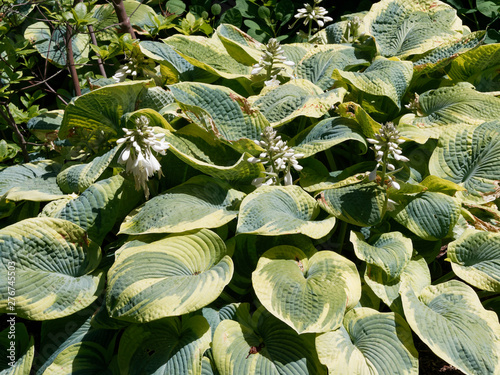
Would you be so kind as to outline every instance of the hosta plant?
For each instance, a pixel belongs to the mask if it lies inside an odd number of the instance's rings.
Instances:
[[[109,80],[70,101],[61,111],[41,114],[32,123],[50,124],[57,137],[57,149],[32,155],[29,161],[0,169],[0,277],[0,311],[6,328],[1,331],[0,347],[13,355],[0,363],[4,374],[61,374],[84,373],[131,374],[410,374],[425,373],[436,358],[466,374],[500,374],[500,325],[498,320],[500,283],[500,150],[499,45],[484,43],[485,31],[473,31],[463,25],[452,7],[439,1],[381,0],[364,13],[346,16],[335,24],[322,10],[313,18],[317,1],[296,14],[323,28],[300,43],[280,43],[277,38],[263,43],[231,24],[223,23],[210,36],[184,33],[161,39],[133,42],[155,74],[125,77],[126,69],[119,70],[121,83]]]

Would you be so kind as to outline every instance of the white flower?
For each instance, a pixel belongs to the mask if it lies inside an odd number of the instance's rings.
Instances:
[[[136,121],[137,126],[135,130],[123,129],[126,136],[117,140],[117,144],[124,144],[124,148],[119,156],[118,161],[121,165],[125,164],[125,169],[126,173],[132,173],[134,177],[136,190],[143,189],[147,199],[149,196],[149,189],[147,183],[148,179],[153,176],[155,172],[158,172],[158,176],[162,177],[161,167],[160,163],[154,155],[152,151],[165,155],[167,149],[169,148],[170,144],[162,139],[164,134],[155,134],[152,128],[148,126],[149,122],[148,118],[144,116],[140,116]]]
[[[251,163],[261,163],[267,166],[264,173],[266,177],[255,178],[251,184],[258,187],[264,185],[280,185],[280,179],[279,175],[283,174],[283,179],[284,185],[293,185],[293,178],[291,172],[291,168],[299,171],[303,169],[299,164],[297,159],[303,158],[305,154],[297,153],[285,143],[272,127],[267,126],[261,134],[262,139],[254,142],[265,150],[257,157],[251,157],[246,160]]]
[[[276,65],[279,64],[284,64],[288,66],[292,66],[296,65],[293,61],[289,61],[284,55],[284,51],[278,40],[271,38],[267,44],[262,46],[263,53],[258,63],[254,64],[252,67],[251,75],[259,74],[264,68],[265,70],[267,79],[264,83],[268,86],[276,86],[280,84],[276,77],[285,68]]]
[[[304,25],[308,25],[313,20],[317,23],[319,27],[323,27],[325,23],[333,21],[333,19],[327,16],[328,13],[325,8],[317,6],[322,0],[314,0],[314,6],[308,4],[304,4],[305,8],[301,8],[296,11],[298,12],[295,16],[296,19],[304,18]]]
[[[280,82],[277,78],[275,74],[274,76],[272,76],[270,80],[264,81],[265,85],[271,87],[275,87],[280,85]]]

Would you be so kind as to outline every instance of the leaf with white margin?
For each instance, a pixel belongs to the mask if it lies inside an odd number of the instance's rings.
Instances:
[[[105,154],[94,159],[89,163],[70,166],[57,175],[57,183],[64,192],[69,193],[80,193],[84,191],[96,181],[109,165],[116,155],[116,153],[120,150],[120,146],[116,146]]]
[[[203,353],[210,347],[211,336],[209,323],[201,316],[182,317],[176,317],[166,318],[145,324],[133,325],[127,328],[121,337],[118,352],[118,361],[121,374],[201,374],[202,360]]]
[[[241,154],[206,131],[195,124],[190,124],[175,132],[157,129],[166,135],[165,139],[170,145],[169,151],[185,163],[198,170],[213,177],[233,182],[238,182],[244,184],[248,184],[254,179],[260,176],[264,169],[262,163],[251,163],[246,160],[253,155],[246,153]]]
[[[68,200],[63,207],[59,206],[51,212],[44,211],[44,214],[48,214],[52,217],[68,220],[78,225],[86,231],[89,237],[96,242],[101,243],[106,235],[113,227],[118,218],[123,217],[126,213],[133,209],[141,198],[141,195],[137,193],[132,182],[124,179],[121,175],[116,175],[98,182],[92,185],[79,196],[75,199]]]
[[[162,42],[148,40],[144,40],[139,43],[140,50],[143,54],[159,63],[161,66],[165,66],[175,77],[175,82],[182,81],[213,82],[217,77],[191,64],[183,58],[170,46]],[[167,81],[167,83],[175,83]]]
[[[152,198],[143,205],[131,212],[121,225],[120,232],[131,235],[150,233],[175,233],[204,228],[217,228],[227,223],[237,217],[239,205],[246,194],[232,188],[228,183],[203,175],[192,177],[186,182]]]
[[[115,261],[108,273],[108,284],[106,303],[110,317],[141,323],[148,322],[162,318],[181,315],[198,310],[212,302],[220,295],[223,289],[230,282],[233,272],[233,263],[221,238],[209,230],[203,229],[198,231],[175,235],[170,235],[155,241],[154,237],[128,242],[117,251]]]
[[[189,116],[191,111],[197,118],[196,108],[200,108],[210,117],[205,125],[206,130],[212,131],[216,137],[231,143],[244,138],[252,140],[259,139],[264,128],[268,125],[268,121],[260,112],[250,108],[248,101],[242,96],[230,89],[223,86],[213,85],[196,82],[184,82],[168,86],[176,100],[180,103],[183,110]]]
[[[347,92],[344,88],[338,88],[323,92],[323,89],[306,79],[295,79],[270,90],[265,91],[265,94],[248,98],[252,103],[252,109],[257,109],[264,115],[271,124],[272,127],[277,127],[289,122],[300,116],[319,118],[326,114],[334,105],[342,101]]]
[[[65,197],[65,195],[56,182],[56,177],[61,168],[61,165],[51,160],[46,160],[32,163],[19,164],[8,167],[0,171],[0,197],[3,196],[7,199],[13,201],[29,200],[30,201],[49,201]]]
[[[361,282],[355,264],[346,258],[332,251],[320,251],[308,256],[299,248],[292,246],[277,246],[264,253],[260,258],[256,269],[252,275],[252,284],[258,299],[267,310],[282,321],[286,323],[299,333],[324,332],[337,329],[341,324],[345,312],[357,304],[361,296]]]
[[[424,54],[417,57],[414,61],[414,79],[419,76],[426,74],[426,75],[444,68],[455,60],[459,56],[476,47],[483,42],[487,31],[481,30],[474,32],[462,36],[459,40],[454,39]],[[466,81],[465,79],[460,81]]]
[[[40,349],[36,361],[36,375],[50,374],[55,375],[84,373],[103,374],[108,372],[112,366],[112,359],[115,349],[117,331],[102,329],[95,329],[90,323],[92,315],[95,311],[94,304],[81,311],[66,317],[42,322],[40,338]]]
[[[426,191],[415,196],[407,196],[401,197],[401,200],[395,211],[391,213],[396,221],[407,228],[422,239],[431,241],[443,238],[449,235],[460,217],[461,207],[456,199],[442,193]]]
[[[410,239],[405,237],[399,232],[384,233],[369,242],[365,242],[363,234],[351,230],[350,240],[353,245],[356,256],[360,259],[370,264],[382,268],[390,281],[399,276],[410,260],[412,255],[413,249],[412,243]]]
[[[3,280],[7,280],[8,264],[14,263],[16,275],[15,295],[17,316],[32,320],[47,320],[66,316],[83,309],[92,303],[100,294],[104,280],[102,271],[96,270],[101,260],[101,251],[99,246],[87,237],[87,233],[75,224],[65,220],[50,218],[31,218],[16,223],[0,230],[0,252],[2,260],[0,264],[0,274]],[[0,312],[7,312],[9,292],[8,284],[0,284]]]
[[[412,55],[425,53],[444,43],[461,37],[462,23],[457,16],[455,9],[441,1],[425,0],[415,2],[403,0],[382,0],[373,5],[370,10],[362,20],[369,34],[374,36],[381,55],[388,57],[395,56],[402,58]]]
[[[429,173],[451,181],[466,188],[467,192],[462,192],[463,196],[468,196],[481,198],[497,190],[497,184],[500,179],[500,120],[496,120],[473,127],[456,126],[450,129],[442,135],[429,161]]]
[[[456,275],[470,284],[480,289],[495,292],[500,292],[500,233],[494,233],[468,229],[456,240],[448,244],[447,256]]]
[[[0,349],[3,354],[0,358],[0,374],[5,375],[22,375],[29,374],[31,369],[33,360],[35,353],[35,344],[34,337],[29,335],[25,325],[22,323],[15,323],[16,316],[3,316],[8,325],[4,330],[0,332]],[[11,346],[14,341],[14,348]]]
[[[431,284],[431,277],[428,265],[423,257],[418,256],[410,260],[399,276],[395,279],[389,280],[387,275],[382,268],[368,264],[365,270],[364,279],[366,283],[375,294],[393,311],[403,315],[404,313],[402,307],[401,299],[399,293],[402,281],[407,279],[411,283],[413,290],[419,291]]]
[[[71,138],[71,133],[80,131],[92,133],[103,132],[112,136],[118,136],[122,134],[120,118],[125,114],[136,110],[136,105],[142,92],[154,84],[150,81],[132,81],[130,82],[124,82],[106,86],[92,91],[78,97],[67,105],[65,111],[62,124],[58,134],[61,139]]]
[[[323,191],[319,194],[318,201],[320,205],[323,209],[337,218],[360,227],[377,225],[382,219],[385,196],[385,191],[376,182],[362,182],[355,176],[345,180],[331,188]]]
[[[408,61],[391,60],[379,57],[363,72],[351,72],[335,69],[331,78],[342,81],[359,91],[375,96],[382,96],[388,98],[401,110],[401,100],[406,92],[412,79],[413,71],[413,64]]]
[[[472,85],[466,82],[460,82],[454,86],[448,87],[444,87],[428,91],[422,94],[418,97],[418,109],[421,115],[407,114],[402,117],[399,122],[398,129],[403,136],[419,143],[424,143],[430,138],[438,138],[449,129],[459,126],[464,129],[469,125],[478,125],[487,121],[491,121],[499,118],[500,106],[500,99],[492,95],[476,91]]]
[[[311,196],[298,186],[292,185],[287,186],[262,186],[257,189],[245,197],[241,204],[238,218],[237,233],[241,233],[265,235],[280,235],[301,233],[315,239],[320,238],[328,234],[335,224],[335,218],[331,217],[325,219],[321,221],[313,221],[320,211],[319,205]]]
[[[328,44],[326,45],[317,45],[306,54],[299,63],[296,68],[296,72],[297,78],[307,79],[322,89],[327,90],[331,88],[335,81],[331,77],[334,69],[347,70],[360,65],[369,65],[369,62],[361,57],[359,51],[353,47],[348,45],[334,44]]]
[[[165,43],[171,47],[182,57],[191,64],[208,72],[214,75],[228,79],[239,79],[243,83],[245,79],[249,84],[252,68],[251,64],[242,64],[229,54],[224,45],[219,38],[216,32],[209,38],[202,36],[197,36],[175,35],[162,40]]]
[[[231,320],[224,320],[218,326],[215,332],[212,346],[214,359],[220,375],[242,375],[255,374],[278,375],[284,374],[305,375],[313,374],[318,375],[326,375],[326,369],[320,364],[316,354],[313,335],[300,335],[287,325],[269,313],[261,305],[251,317],[249,313],[240,317],[239,322]]]
[[[251,65],[258,63],[263,53],[261,47],[264,45],[233,25],[229,24],[220,24],[216,31],[220,41],[221,41],[231,57],[235,59],[239,62],[246,65]]]
[[[455,82],[469,82],[475,86],[478,91],[488,92],[491,91],[498,91],[500,88],[499,82],[500,52],[500,44],[495,43],[480,46],[464,53],[455,59],[451,64],[448,74],[451,79]]]
[[[400,291],[406,319],[411,328],[419,337],[436,355],[465,373],[479,375],[500,373],[500,325],[495,312],[484,309],[479,298],[472,288],[459,281],[453,280],[437,285],[432,285],[425,288],[417,295],[408,283],[403,283]]]
[[[297,153],[302,153],[307,157],[328,149],[340,143],[350,140],[361,142],[364,153],[367,149],[367,144],[365,138],[360,134],[352,129],[358,126],[353,120],[349,120],[342,117],[335,117],[322,120],[297,135],[290,144]]]
[[[343,325],[335,331],[319,334],[316,338],[316,345],[320,361],[327,366],[330,375],[361,374],[384,375],[388,374],[395,375],[418,375],[418,353],[414,347],[412,335],[410,328],[406,322],[398,313],[381,313],[370,308],[356,308],[347,312],[343,320]]]

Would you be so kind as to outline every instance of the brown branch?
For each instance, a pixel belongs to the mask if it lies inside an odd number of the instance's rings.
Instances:
[[[0,106],[0,116],[3,117],[7,124],[14,132],[18,137],[20,141],[20,146],[22,151],[24,162],[29,162],[29,155],[27,149],[27,143],[24,137],[20,131],[6,103],[2,103],[3,105],[3,110]]]
[[[131,35],[132,39],[136,39],[135,31],[134,30],[131,25],[130,20],[126,12],[125,7],[123,3],[123,0],[112,0],[113,6],[119,22],[120,22],[121,28],[120,32],[124,33],[128,33]]]
[[[77,72],[74,60],[72,44],[72,27],[68,24],[66,24],[66,39],[67,61],[67,66],[69,70],[75,89],[76,96],[81,96],[81,90]]]
[[[91,40],[93,45],[97,46],[97,41],[95,35],[94,30],[92,25],[88,25],[88,29],[90,34]],[[107,78],[102,59],[101,59],[99,55],[97,60],[101,75],[105,78]]]

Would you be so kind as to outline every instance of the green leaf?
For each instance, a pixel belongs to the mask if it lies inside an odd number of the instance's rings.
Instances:
[[[328,149],[340,143],[350,140],[354,140],[360,142],[365,153],[367,149],[366,139],[354,130],[357,124],[353,121],[340,117],[335,117],[323,120],[313,125],[296,136],[292,142],[293,149],[298,153],[303,153],[305,158]]]
[[[410,260],[412,255],[413,249],[412,243],[410,239],[406,238],[399,232],[384,233],[369,243],[365,242],[363,235],[361,233],[352,231],[350,236],[350,240],[353,245],[356,256],[367,263],[378,267],[382,269],[388,277],[389,282],[399,276]]]
[[[366,137],[373,137],[375,133],[377,133],[382,126],[372,118],[365,110],[362,106],[354,102],[344,102],[338,106],[337,112],[341,116],[345,118],[354,120],[358,123],[359,127],[359,131]]]
[[[478,32],[469,33],[457,40],[453,38],[450,42],[445,43],[423,55],[418,56],[414,62],[414,79],[425,74],[427,75],[433,72],[437,71],[446,67],[459,56],[469,50],[476,47],[483,42],[487,31],[476,31]]]
[[[241,14],[238,9],[234,8],[230,8],[222,14],[220,21],[220,22],[233,25],[237,27],[241,27],[243,18]]]
[[[320,211],[318,204],[314,199],[298,186],[291,185],[289,186],[262,186],[250,194],[246,196],[241,204],[237,227],[237,233],[244,233],[266,235],[279,235],[301,233],[312,238],[320,238],[328,234],[335,224],[335,219],[330,217],[321,221],[313,221]]]
[[[421,238],[430,241],[440,239],[449,235],[457,222],[460,215],[460,205],[457,200],[445,194],[433,192],[424,192],[413,197],[407,196],[401,198],[400,204],[392,214],[397,222],[404,226]]]
[[[161,233],[175,233],[204,228],[215,228],[223,225],[237,217],[239,205],[245,194],[232,188],[228,183],[202,175],[194,177],[185,183],[177,186],[160,195],[153,198],[129,214],[120,227],[120,233],[130,234]]]
[[[0,171],[0,195],[12,201],[19,201],[23,200],[36,201],[48,201],[64,197],[63,193],[57,184],[56,177],[61,167],[61,165],[50,160],[31,163],[20,164],[8,167]]]
[[[496,292],[500,291],[500,234],[469,229],[465,231],[456,241],[451,242],[448,246],[447,257],[451,262],[452,268],[456,275],[465,281],[474,286],[483,290]]]
[[[428,91],[419,96],[418,101],[418,105],[419,115],[411,114],[404,115],[400,120],[398,128],[402,136],[406,137],[419,143],[425,143],[428,138],[437,138],[453,126],[478,125],[486,121],[491,121],[498,118],[498,114],[500,110],[500,99],[488,94],[481,93],[477,91],[468,83],[463,82],[451,87],[445,87]]]
[[[230,143],[237,143],[240,139],[245,138],[251,140],[260,139],[260,135],[263,130],[268,124],[266,118],[258,111],[251,108],[247,100],[230,89],[223,86],[212,85],[194,82],[187,82],[169,86],[170,89],[176,100],[181,103],[181,107],[187,115],[194,114],[194,117],[201,117],[196,113],[196,109],[200,108],[210,117],[201,124],[198,118],[192,120],[198,123],[207,130],[212,132],[218,138],[226,141]]]
[[[54,141],[57,137],[58,131],[61,125],[64,111],[62,110],[52,110],[32,118],[28,121],[26,127],[40,140],[44,142],[49,141]]]
[[[418,292],[431,284],[431,275],[426,261],[422,256],[417,256],[409,261],[398,277],[391,280],[385,271],[377,266],[368,264],[365,271],[364,278],[365,282],[370,288],[391,310],[404,316],[400,294],[401,285],[403,281],[408,281],[411,285],[413,290]]]
[[[3,139],[1,140],[0,141],[0,162],[4,162],[5,161],[14,158],[21,149],[16,143],[12,142],[7,142],[7,141]]]
[[[406,322],[400,315],[393,313],[381,313],[369,308],[356,308],[347,312],[343,320],[343,325],[337,330],[318,335],[316,339],[316,345],[320,361],[327,366],[330,374],[371,374],[376,375],[395,374],[418,374],[418,354],[414,346],[410,328]]]
[[[341,324],[345,311],[357,304],[361,295],[361,282],[356,267],[350,260],[330,251],[321,251],[307,255],[299,248],[292,246],[278,246],[267,251],[260,258],[256,269],[252,275],[253,288],[259,300],[266,309],[282,321],[288,324],[300,334],[310,332],[325,332],[337,329]]]
[[[46,212],[52,217],[68,220],[78,225],[85,230],[90,238],[100,244],[106,235],[113,227],[116,221],[124,211],[128,212],[137,204],[140,197],[134,189],[132,182],[125,180],[121,175],[116,175],[107,179],[98,182],[92,185],[77,198],[68,201],[64,206],[56,208],[51,212]]]
[[[23,323],[16,323],[16,318],[13,314],[9,316],[3,316],[8,326],[0,332],[0,349],[4,355],[0,359],[0,373],[3,375],[20,375],[29,374],[32,364],[35,352],[35,347],[34,338],[28,334],[28,331]]]
[[[214,233],[206,229],[200,231],[168,236],[156,241],[151,237],[141,241],[135,240],[124,245],[116,253],[116,259],[108,274],[108,286],[106,302],[110,316],[133,322],[147,322],[165,317],[175,316],[198,310],[215,300],[229,282],[233,273],[233,263],[222,240]]]
[[[351,72],[335,69],[332,75],[332,79],[340,80],[351,86],[357,90],[375,96],[382,96],[388,98],[401,110],[401,100],[409,86],[413,72],[413,66],[411,62],[407,61],[391,60],[383,58],[378,58],[363,72]]]
[[[214,75],[228,79],[239,79],[243,84],[245,81],[250,84],[251,65],[241,63],[236,59],[230,55],[219,38],[217,33],[214,33],[212,37],[175,35],[163,40],[166,44],[170,46],[181,56],[191,64],[204,70]]]
[[[262,163],[249,163],[247,160],[251,155],[247,153],[241,154],[195,124],[190,124],[175,132],[163,131],[166,136],[165,140],[171,144],[169,150],[183,162],[202,172],[219,179],[245,184],[249,184],[252,180],[258,177],[264,170]]]
[[[432,155],[429,162],[429,173],[451,181],[467,189],[467,192],[460,193],[466,197],[491,199],[486,197],[491,193],[496,191],[500,173],[500,160],[498,156],[500,151],[500,121],[496,120],[473,127],[455,126],[447,131],[441,136],[437,146]]]
[[[94,304],[85,309],[67,317],[42,322],[40,342],[41,349],[36,361],[37,369],[36,375],[49,374],[91,373],[100,374],[109,373],[115,348],[116,331],[100,329],[94,329],[90,324],[91,317],[95,309]]]
[[[168,374],[201,374],[201,362],[203,353],[209,348],[211,339],[210,327],[205,318],[201,316],[194,316],[190,317],[183,317],[182,321],[177,317],[167,318],[141,325],[133,325],[126,329],[121,338],[118,353],[118,361],[121,374],[151,374],[155,373]]]
[[[48,25],[44,22],[37,22],[30,25],[24,33],[24,38],[32,43],[35,49],[46,59],[55,65],[59,68],[65,68],[67,64],[66,31],[66,27],[61,24],[52,31]],[[74,63],[77,69],[88,60],[90,38],[87,33],[74,33],[71,39]]]
[[[251,317],[248,312],[243,318],[245,323],[241,323],[231,320],[223,320],[216,329],[212,345],[215,364],[221,375],[242,375],[255,374],[278,375],[284,374],[305,375],[313,374],[318,375],[326,375],[326,370],[319,362],[315,351],[313,335],[300,335],[291,328],[260,307]]]
[[[500,369],[500,327],[496,313],[484,309],[478,297],[472,288],[461,282],[453,280],[442,284],[427,287],[417,295],[407,283],[402,286],[401,295],[406,319],[412,329],[427,346],[437,355],[462,371],[469,374],[496,374]]]
[[[209,73],[204,70],[193,65],[176,53],[172,47],[162,42],[146,40],[140,42],[139,46],[143,54],[159,63],[163,66],[167,67],[177,78],[176,81],[186,81],[209,82],[213,82],[217,77]]]
[[[463,187],[458,185],[453,182],[434,175],[429,175],[419,184],[425,186],[429,191],[436,192],[440,192],[452,196],[458,191],[462,191],[467,190]]]
[[[385,198],[385,191],[379,185],[374,182],[362,182],[356,177],[346,179],[332,188],[322,191],[319,195],[318,201],[320,206],[326,211],[337,218],[352,224],[359,226],[372,226],[378,224],[382,218],[382,214]]]
[[[463,81],[469,82],[475,86],[478,91],[496,91],[500,90],[499,76],[500,58],[500,43],[494,43],[480,46],[466,52],[455,59],[451,64],[448,74],[451,79],[457,83]]]
[[[151,83],[150,81],[134,81],[132,82],[125,82],[107,86],[100,88],[78,97],[68,104],[65,111],[63,121],[59,133],[59,137],[63,139],[67,138],[71,139],[71,132],[75,132],[75,128],[93,133],[102,131],[117,138],[122,134],[120,119],[125,113],[136,111],[136,104],[139,97],[143,90],[146,90]]]
[[[383,0],[374,4],[363,20],[364,25],[369,34],[375,37],[380,54],[387,57],[396,56],[402,58],[417,54],[421,54],[433,49],[437,46],[461,36],[461,20],[457,17],[455,9],[444,3],[428,0],[417,2],[412,2],[401,0]]]
[[[262,54],[262,49],[261,51],[262,44],[233,25],[227,24],[222,24],[217,29],[217,35],[230,55],[241,63],[247,65],[252,65],[258,62]]]
[[[344,70],[348,70],[356,66],[369,65],[368,61],[360,57],[355,48],[351,46],[336,44],[329,44],[325,45],[319,45],[307,52],[297,66],[296,70],[297,78],[307,79],[319,87],[323,90],[330,90],[335,81],[331,78],[332,74],[335,69]]]
[[[83,192],[95,182],[102,174],[109,165],[121,148],[116,146],[105,154],[99,157],[94,158],[90,163],[74,165],[67,168],[57,175],[57,183],[62,190],[66,193],[79,193]]]
[[[85,231],[69,221],[51,218],[33,218],[21,221],[0,230],[0,252],[2,259],[0,271],[3,280],[7,280],[7,273],[15,267],[15,292],[16,312],[19,317],[32,320],[42,320],[53,319],[69,315],[86,307],[94,301],[100,293],[104,279],[101,271],[96,270],[101,259],[101,252],[99,246],[88,238]],[[7,312],[9,292],[9,285],[5,284],[0,285],[0,312]]]
[[[304,79],[296,79],[265,92],[265,94],[250,98],[253,102],[252,108],[260,111],[267,119],[273,127],[279,126],[291,121],[298,116],[305,116],[315,118],[320,118],[330,110],[334,104],[341,102],[346,94],[346,90],[341,88],[330,90],[324,93],[322,89],[309,81]]]

